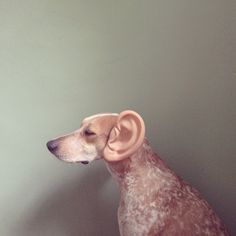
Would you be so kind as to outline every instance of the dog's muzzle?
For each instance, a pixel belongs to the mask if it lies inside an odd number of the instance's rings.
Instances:
[[[59,145],[59,141],[56,139],[54,140],[48,141],[47,144],[46,144],[49,151],[56,156],[58,156],[57,153]],[[85,161],[78,161],[78,162],[83,164],[85,165],[89,164],[89,161],[83,160]],[[58,158],[62,160],[64,160],[60,158],[60,157]]]

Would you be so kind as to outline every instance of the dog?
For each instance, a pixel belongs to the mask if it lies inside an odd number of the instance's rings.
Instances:
[[[84,119],[80,128],[72,133],[52,140],[47,143],[48,149],[59,159],[67,162],[88,164],[94,160],[103,159],[109,171],[118,184],[120,192],[120,202],[118,210],[118,219],[120,234],[122,236],[191,236],[199,235],[202,236],[226,236],[228,234],[223,223],[209,205],[196,190],[175,174],[151,148],[145,136],[145,125],[141,116],[136,111],[126,110],[119,114],[115,113],[105,113],[94,115]]]

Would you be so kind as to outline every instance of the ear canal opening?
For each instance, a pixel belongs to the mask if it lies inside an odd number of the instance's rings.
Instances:
[[[144,139],[145,129],[144,123],[142,119],[136,112],[130,111],[125,111],[120,114],[118,118],[117,123],[113,128],[110,133],[107,143],[107,145],[104,150],[104,155],[105,159],[112,161],[122,160],[130,156],[137,151],[137,150],[141,145]]]

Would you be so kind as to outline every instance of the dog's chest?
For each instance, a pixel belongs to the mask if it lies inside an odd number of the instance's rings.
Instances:
[[[124,189],[121,193],[121,198],[118,213],[118,219],[121,236],[141,236],[174,235],[206,235],[210,236],[221,235],[227,235],[222,226],[220,221],[205,201],[199,198],[197,192],[188,185],[183,182],[175,181],[172,182],[170,181],[169,185],[161,185],[156,184],[148,185],[148,189],[143,186],[136,185],[134,188]]]
[[[121,198],[118,213],[118,217],[121,234],[123,236],[130,236],[135,235],[139,236],[148,235],[148,233],[154,225],[158,225],[160,232],[165,225],[165,220],[169,217],[171,205],[166,202],[170,201],[169,197],[170,189],[175,189],[170,185],[175,184],[175,181],[171,181],[168,177],[168,181],[164,181],[163,175],[161,179],[156,174],[152,176],[152,173],[148,173],[147,178],[140,179],[130,176],[126,180],[126,182],[121,189]]]
[[[119,225],[121,233],[122,236],[127,236],[138,235],[136,236],[146,235],[151,227],[156,221],[157,216],[154,203],[152,207],[151,203],[150,205],[145,204],[144,199],[145,198],[140,198],[133,201],[126,199],[125,201],[121,201],[119,206],[118,213],[118,217]]]

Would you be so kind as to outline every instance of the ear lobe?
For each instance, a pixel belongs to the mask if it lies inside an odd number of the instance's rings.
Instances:
[[[108,139],[106,147],[104,149],[104,158],[109,161],[117,161],[122,160],[130,156],[137,151],[143,142],[145,134],[145,126],[143,120],[140,115],[133,111],[128,110],[120,113],[118,117],[117,122],[111,131]]]

